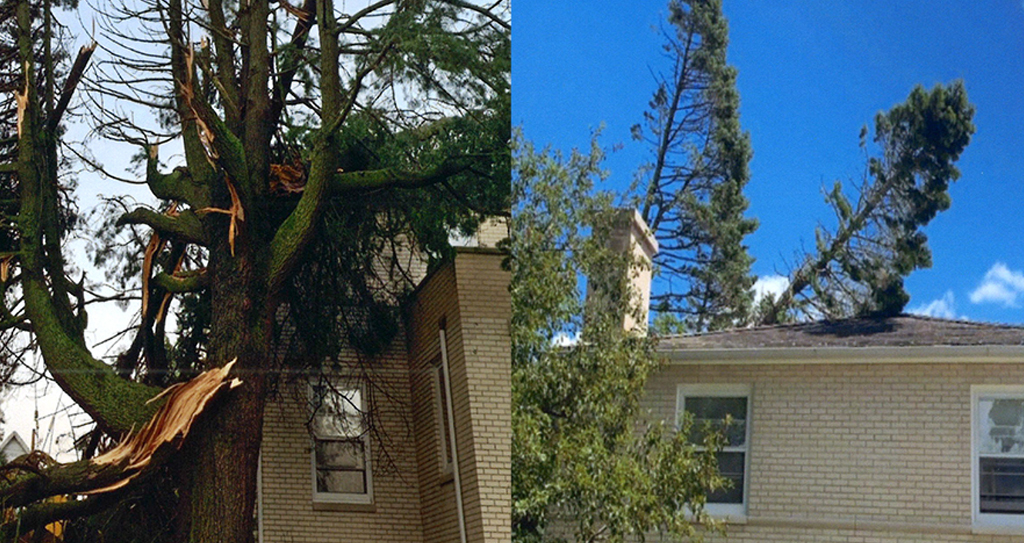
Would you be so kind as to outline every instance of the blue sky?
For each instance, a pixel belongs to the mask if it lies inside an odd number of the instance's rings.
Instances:
[[[926,228],[933,254],[933,268],[914,272],[906,282],[912,298],[906,309],[940,316],[1024,324],[1024,5],[1020,0],[958,1],[757,2],[725,0],[724,10],[730,24],[729,62],[738,68],[742,127],[751,133],[754,154],[747,194],[751,204],[748,215],[760,219],[760,229],[746,240],[756,261],[752,271],[770,284],[773,275],[786,273],[802,248],[813,248],[815,225],[832,215],[822,200],[821,186],[860,179],[865,159],[858,145],[858,131],[879,112],[903,101],[917,83],[928,87],[962,78],[976,112],[977,131],[958,164],[963,175],[951,189],[953,204]],[[667,69],[658,29],[667,14],[667,0],[640,0],[599,2],[515,0],[513,43],[513,120],[536,145],[561,149],[586,148],[594,130],[603,124],[602,146],[622,146],[605,160],[611,188],[628,186],[637,167],[648,158],[649,149],[629,138],[629,127],[639,122],[655,87],[652,74]]]

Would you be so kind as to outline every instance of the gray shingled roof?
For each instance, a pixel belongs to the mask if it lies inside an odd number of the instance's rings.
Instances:
[[[836,321],[826,321],[736,329],[702,334],[669,336],[661,337],[658,349],[663,352],[690,349],[712,349],[869,347],[944,346],[1009,346],[1024,345],[1024,326],[1020,326],[940,319],[911,315],[901,315],[887,318],[855,318]]]

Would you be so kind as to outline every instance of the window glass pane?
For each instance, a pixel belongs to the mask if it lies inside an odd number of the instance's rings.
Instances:
[[[720,473],[722,477],[732,482],[731,488],[723,489],[710,493],[707,498],[707,503],[726,503],[743,504],[744,474],[745,452],[720,452],[716,456]]]
[[[325,468],[364,469],[365,463],[363,443],[361,439],[347,441],[315,441],[315,448],[317,468]]]
[[[723,431],[726,438],[725,446],[741,446],[745,445],[746,429],[747,397],[685,397],[684,402],[684,409],[694,415],[694,426],[691,432],[690,440],[698,443],[702,441],[705,424],[710,424],[713,431]],[[732,417],[731,423],[726,427],[725,422],[727,415]]]
[[[979,458],[979,502],[980,512],[985,513],[1020,514],[1024,512],[1024,459],[1006,458]]]
[[[983,399],[978,401],[978,420],[977,433],[978,451],[982,454],[988,454],[1011,453],[1015,454],[1024,453],[1024,399]]]
[[[317,469],[317,492],[329,493],[366,494],[365,472],[361,470],[357,471],[331,470]]]
[[[317,436],[326,437],[355,437],[360,435],[364,432],[361,392],[358,388],[354,389],[328,388],[317,390],[314,406],[316,410],[313,421],[313,431]]]

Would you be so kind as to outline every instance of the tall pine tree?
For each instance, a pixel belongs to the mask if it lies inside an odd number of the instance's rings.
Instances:
[[[651,144],[654,160],[641,169],[641,213],[660,243],[661,251],[655,260],[665,288],[652,297],[653,309],[660,314],[658,321],[671,331],[700,331],[725,328],[747,320],[751,309],[752,259],[742,241],[757,228],[757,220],[743,218],[748,202],[742,191],[749,179],[750,141],[739,125],[739,97],[736,87],[736,69],[727,63],[728,23],[721,10],[721,0],[673,0],[669,5],[671,31],[666,32],[665,52],[674,60],[671,74],[658,76],[658,86],[642,125],[633,126],[633,137]]]

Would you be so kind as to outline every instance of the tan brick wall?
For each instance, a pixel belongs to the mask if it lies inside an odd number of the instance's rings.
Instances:
[[[472,425],[472,460],[474,464],[469,477],[465,478],[467,532],[470,540],[491,543],[508,542],[511,538],[511,349],[509,333],[511,302],[508,290],[510,275],[500,267],[503,255],[481,251],[462,251],[456,261],[456,273],[458,277],[462,355],[465,359],[469,413]]]
[[[383,356],[372,365],[370,375],[373,382],[368,397],[377,436],[371,440],[374,504],[369,512],[366,506],[339,506],[347,510],[321,510],[324,506],[314,505],[312,494],[311,442],[306,426],[309,415],[306,405],[306,387],[304,381],[281,386],[278,396],[269,402],[265,418],[261,465],[263,543],[306,542],[378,542],[423,542],[414,444],[409,423],[410,390],[406,347],[400,336]]]
[[[453,476],[441,474],[440,424],[436,407],[436,365],[440,362],[439,323],[445,320],[467,538],[470,543],[506,542],[510,539],[511,357],[508,329],[510,316],[509,275],[500,269],[502,254],[486,249],[462,249],[455,262],[434,272],[417,291],[408,317],[409,340],[408,351],[402,335],[373,367],[373,381],[384,387],[377,395],[375,420],[385,437],[371,443],[374,459],[372,512],[359,505],[337,512],[312,504],[311,443],[306,427],[305,385],[283,386],[279,397],[268,405],[262,454],[262,521],[264,542],[360,541],[441,543],[459,541]]]
[[[413,372],[413,395],[418,405],[415,418],[425,539],[427,543],[459,540],[453,481],[440,476],[440,424],[434,404],[433,366],[440,358],[438,332],[441,319],[446,321],[446,332],[467,538],[470,543],[510,541],[511,398],[510,389],[511,354],[508,328],[510,316],[509,275],[500,269],[502,254],[480,249],[462,249],[454,264],[435,272],[420,289],[410,320],[410,349]]]
[[[693,383],[743,383],[752,385],[748,526],[730,526],[728,541],[817,541],[840,542],[927,541],[1012,541],[1021,537],[971,535],[971,385],[1024,383],[1024,364],[787,364],[779,365],[675,365],[652,377],[644,403],[655,417],[671,420],[675,415],[677,385]]]
[[[500,217],[487,219],[480,227],[476,234],[477,242],[479,247],[496,247],[499,242],[509,237],[508,219]]]
[[[465,385],[464,359],[451,356],[455,332],[460,329],[454,267],[449,265],[433,273],[418,290],[410,315],[410,359],[414,405],[414,422],[422,517],[425,543],[459,541],[459,532],[453,478],[441,476],[441,425],[436,408],[436,389],[434,369],[440,362],[439,328],[442,318],[447,322],[450,371],[452,375],[453,401],[455,405],[457,446],[464,472],[469,465],[465,459],[470,429],[466,406]]]

